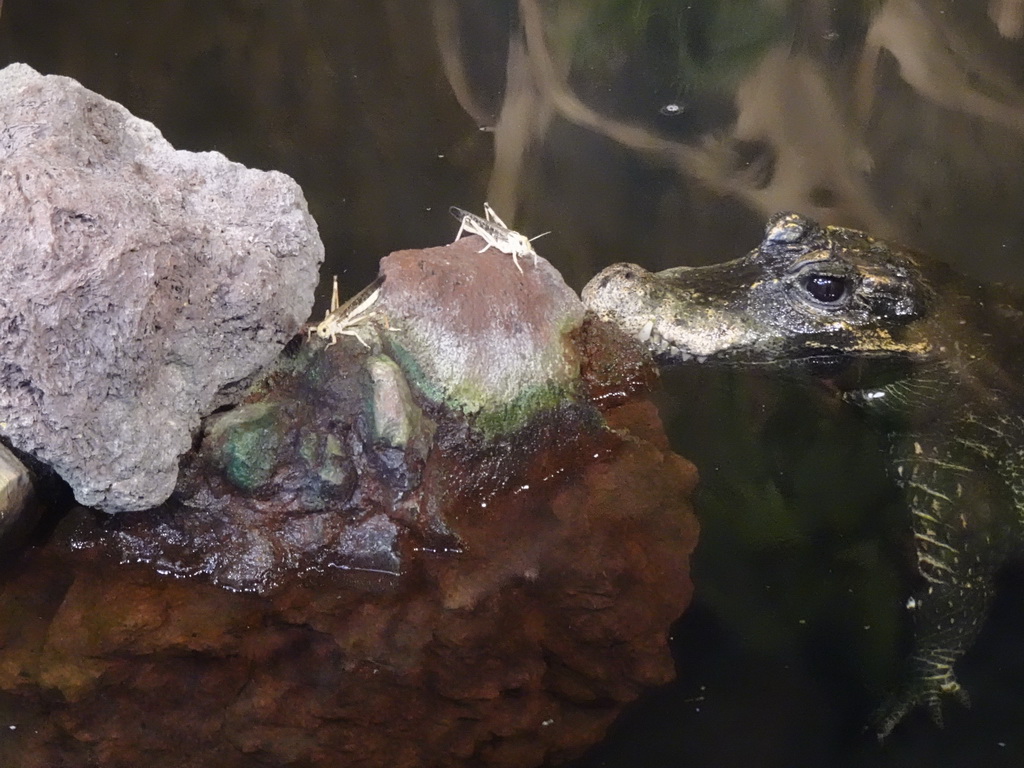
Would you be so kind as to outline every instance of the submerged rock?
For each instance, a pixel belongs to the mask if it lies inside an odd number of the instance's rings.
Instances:
[[[323,249],[299,187],[284,174],[246,169],[216,153],[176,152],[153,126],[66,77],[44,77],[22,64],[0,70],[0,284],[5,288],[0,307],[0,432],[17,448],[52,466],[71,486],[79,502],[112,512],[150,508],[166,500],[176,484],[179,457],[191,447],[191,436],[202,416],[228,401],[273,360],[308,315]]]
[[[692,466],[668,452],[656,410],[649,402],[633,399],[603,413],[610,428],[570,435],[538,456],[539,463],[514,485],[470,495],[448,505],[449,521],[461,544],[461,552],[419,551],[404,559],[401,576],[331,569],[285,583],[267,595],[237,594],[197,580],[163,578],[147,565],[119,564],[103,546],[80,548],[83,531],[66,532],[6,578],[0,591],[0,648],[0,722],[17,726],[0,740],[0,764],[168,768],[184,765],[334,767],[502,766],[518,768],[563,762],[600,738],[612,719],[645,688],[671,680],[675,669],[666,644],[668,627],[689,601],[688,559],[697,529],[688,500],[696,478]]]

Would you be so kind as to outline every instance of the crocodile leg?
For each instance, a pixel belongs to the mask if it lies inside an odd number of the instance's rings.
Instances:
[[[953,665],[974,640],[984,619],[991,599],[993,583],[991,576],[980,576],[976,573],[969,585],[933,582],[920,594],[913,597],[909,603],[914,606],[914,649],[907,664],[901,685],[876,712],[873,718],[878,738],[885,738],[907,713],[918,706],[925,706],[935,724],[943,725],[942,700],[952,696],[964,706],[969,706],[969,697],[956,678]]]
[[[879,738],[885,737],[910,710],[922,704],[937,724],[942,725],[942,700],[952,696],[966,706],[970,700],[954,675],[954,664],[976,638],[989,608],[994,588],[994,574],[1009,553],[996,539],[1019,526],[1014,504],[1007,497],[1007,487],[994,472],[983,446],[958,439],[932,441],[916,435],[898,443],[894,449],[897,478],[903,488],[913,519],[912,524],[917,570],[923,582],[907,603],[914,613],[913,649],[902,685],[877,712],[875,720]]]

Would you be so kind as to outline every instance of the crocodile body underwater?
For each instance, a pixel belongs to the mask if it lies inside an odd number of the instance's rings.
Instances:
[[[977,284],[941,263],[850,229],[820,225],[796,214],[779,214],[769,222],[763,243],[741,259],[706,267],[678,267],[653,274],[634,264],[614,264],[595,276],[582,291],[587,308],[645,343],[661,364],[696,362],[800,368],[829,382],[843,398],[879,418],[889,437],[892,474],[907,501],[919,582],[907,606],[913,609],[913,645],[904,680],[875,716],[878,735],[884,738],[914,706],[925,706],[940,725],[944,698],[969,699],[955,677],[954,664],[976,638],[991,602],[996,571],[1024,548],[1024,330],[1024,291],[1007,286]]]

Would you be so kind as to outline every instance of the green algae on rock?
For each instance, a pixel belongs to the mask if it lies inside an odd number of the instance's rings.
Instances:
[[[367,367],[373,382],[373,404],[374,430],[376,438],[395,448],[405,448],[415,434],[420,434],[424,424],[423,411],[417,406],[401,369],[395,362],[385,355],[377,355],[368,360]]]
[[[270,479],[279,445],[278,436],[273,429],[275,415],[273,406],[266,404],[254,404],[234,409],[221,416],[210,419],[207,423],[206,438],[209,443],[218,443],[221,447],[220,463],[226,475],[238,488],[253,493]]]

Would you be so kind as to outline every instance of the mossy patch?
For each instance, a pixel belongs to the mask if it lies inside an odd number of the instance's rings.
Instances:
[[[486,381],[469,376],[448,384],[432,376],[409,350],[395,344],[390,351],[392,356],[403,370],[409,383],[429,400],[470,417],[474,427],[490,438],[520,429],[537,414],[554,408],[568,400],[574,400],[579,376],[578,367],[562,357],[567,346],[562,346],[557,357],[550,366],[537,366],[541,369],[549,368],[560,375],[543,380],[536,376],[531,377],[539,383],[531,384],[525,379],[513,396],[489,386]]]
[[[268,404],[255,404],[241,407],[220,418],[210,429],[206,441],[219,447],[214,454],[228,480],[245,492],[252,492],[266,483],[271,477],[276,464],[281,441],[278,422],[278,409]]]

